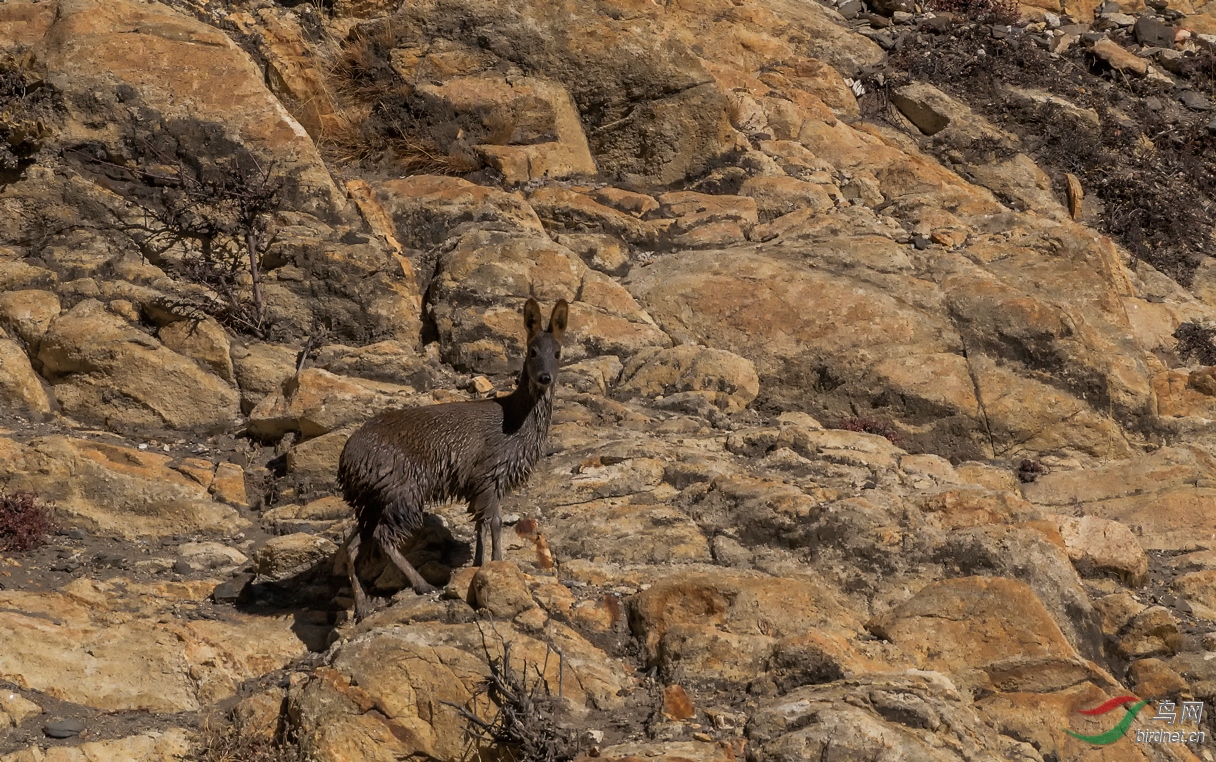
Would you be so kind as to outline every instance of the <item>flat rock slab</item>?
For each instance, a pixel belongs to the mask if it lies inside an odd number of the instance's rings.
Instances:
[[[240,682],[281,667],[308,650],[293,631],[290,618],[232,614],[225,619],[187,621],[168,614],[173,608],[197,605],[211,592],[214,582],[141,585],[113,579],[103,583],[81,578],[55,593],[0,592],[0,639],[7,645],[0,652],[0,675],[25,689],[39,690],[60,699],[106,711],[190,712],[232,695]]]

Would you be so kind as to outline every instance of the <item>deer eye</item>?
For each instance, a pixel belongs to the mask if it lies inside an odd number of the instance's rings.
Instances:
[[[538,355],[538,350],[534,347],[533,346],[530,350],[529,356],[535,359]]]
[[[554,354],[555,358],[556,359],[560,359],[561,355],[561,350],[557,349]]]

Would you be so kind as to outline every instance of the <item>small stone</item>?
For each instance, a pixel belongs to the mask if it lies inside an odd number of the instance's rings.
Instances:
[[[1198,111],[1207,111],[1211,109],[1211,104],[1205,96],[1193,90],[1184,90],[1179,96],[1179,101],[1188,108]]]
[[[1154,52],[1153,56],[1156,62],[1164,69],[1175,74],[1182,74],[1187,58],[1182,52],[1171,49],[1159,49]]]
[[[901,11],[897,11],[892,14],[892,21],[896,24],[911,24],[914,19],[914,14]]]
[[[917,250],[924,250],[928,248],[932,245],[931,240],[922,235],[914,235],[912,239],[912,243]]]
[[[14,725],[20,725],[26,718],[43,712],[42,707],[14,692],[5,690],[0,692],[0,717],[7,716]]]
[[[217,603],[238,603],[247,597],[248,588],[255,576],[250,573],[239,573],[227,581],[217,585],[212,594],[213,601]]]
[[[876,33],[871,35],[871,39],[883,49],[886,50],[891,50],[895,45],[895,39],[889,35],[884,33]]]
[[[184,575],[191,574],[194,570],[191,565],[186,559],[179,559],[174,564],[173,568],[176,573]]]
[[[475,391],[479,394],[486,394],[494,388],[494,384],[486,376],[478,376],[472,379],[472,385]]]
[[[1128,625],[1123,636],[1118,642],[1118,652],[1126,658],[1144,657],[1175,653],[1180,643],[1180,635],[1177,621],[1168,610],[1160,606],[1153,606],[1139,613]]]
[[[679,685],[669,685],[664,688],[664,696],[663,713],[672,720],[682,720],[692,718],[695,714],[695,708],[691,699],[683,687]]]
[[[60,719],[49,722],[43,727],[43,733],[50,738],[61,739],[71,738],[79,734],[85,730],[85,724],[78,719],[70,718]]]
[[[1160,99],[1154,96],[1150,96],[1143,101],[1145,106],[1149,111],[1158,112],[1165,106]]]
[[[1148,16],[1142,16],[1134,22],[1134,33],[1137,40],[1141,45],[1162,48],[1169,48],[1173,46],[1178,29]]]
[[[860,0],[849,0],[839,6],[838,11],[843,17],[850,20],[856,18],[862,10],[862,5]]]
[[[260,575],[277,581],[290,576],[307,566],[319,563],[327,556],[332,556],[338,549],[334,543],[324,538],[302,533],[288,535],[272,538],[254,554],[254,570]]]
[[[1076,220],[1080,218],[1083,212],[1083,203],[1084,191],[1079,179],[1074,175],[1067,172],[1065,176],[1067,187],[1068,208],[1072,219]]]
[[[909,121],[911,121],[925,136],[931,136],[946,128],[952,120],[947,113],[949,101],[941,96],[940,92],[930,87],[913,85],[891,92],[891,101]]]
[[[213,479],[209,487],[209,492],[224,503],[238,507],[248,507],[248,497],[246,489],[244,471],[241,466],[229,462],[219,463],[215,471]]]
[[[943,33],[951,29],[954,24],[953,20],[948,16],[940,15],[925,19],[921,22],[920,27],[922,30],[934,33]]]
[[[871,26],[877,29],[884,29],[891,26],[892,21],[888,18],[879,14],[869,13],[864,16],[869,22]]]
[[[1148,63],[1110,39],[1104,37],[1094,43],[1092,51],[1095,55],[1108,63],[1113,68],[1124,73],[1145,76],[1148,71]]]
[[[493,561],[480,567],[475,574],[470,585],[470,594],[476,608],[485,608],[498,619],[510,619],[531,608],[536,606],[522,573],[514,563],[507,561]]]

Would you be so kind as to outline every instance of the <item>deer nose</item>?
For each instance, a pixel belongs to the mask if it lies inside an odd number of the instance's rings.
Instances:
[[[542,373],[538,375],[537,380],[540,384],[546,386],[550,384],[552,380],[552,376],[548,373]]]

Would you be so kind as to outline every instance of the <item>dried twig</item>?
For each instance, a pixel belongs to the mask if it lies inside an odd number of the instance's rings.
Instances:
[[[526,659],[518,672],[510,667],[512,643],[499,636],[502,649],[502,657],[493,657],[486,640],[485,630],[481,630],[482,646],[491,673],[469,704],[475,707],[478,696],[485,695],[499,708],[493,718],[487,719],[465,706],[446,701],[466,722],[466,732],[473,740],[497,746],[519,762],[563,762],[574,758],[577,751],[577,741],[573,732],[558,725],[555,719],[557,709],[545,678],[550,656],[554,649],[547,648],[544,666],[531,665],[537,679],[528,685],[528,664]],[[565,661],[558,650],[559,674]]]

